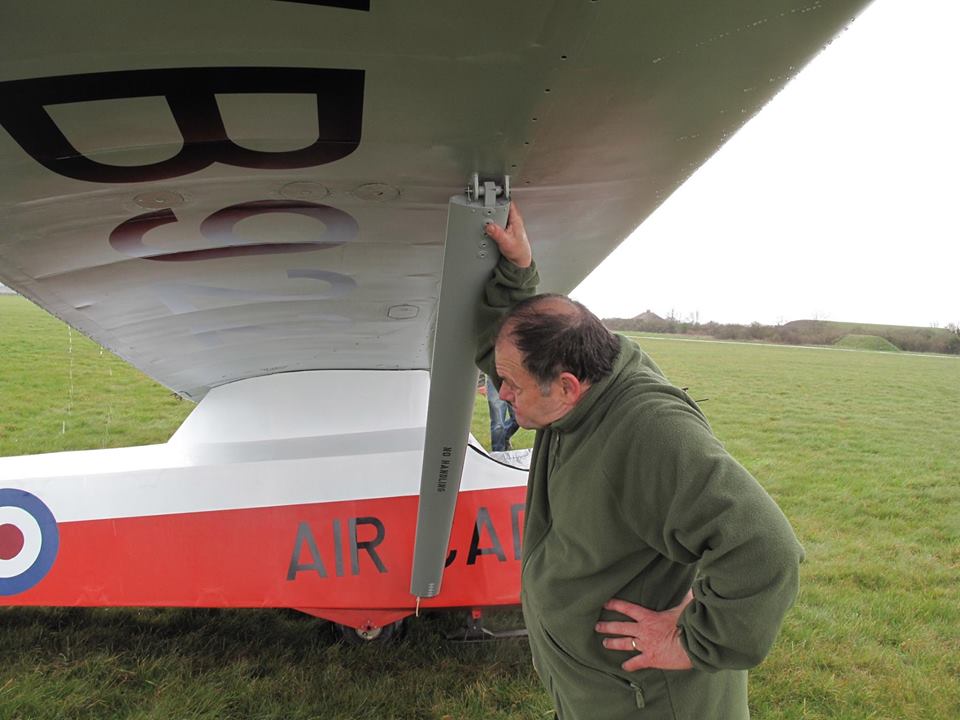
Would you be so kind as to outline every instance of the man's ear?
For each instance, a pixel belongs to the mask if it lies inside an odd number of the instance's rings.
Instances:
[[[585,387],[577,377],[571,373],[564,372],[559,375],[560,388],[565,400],[572,403],[576,403],[585,390]]]

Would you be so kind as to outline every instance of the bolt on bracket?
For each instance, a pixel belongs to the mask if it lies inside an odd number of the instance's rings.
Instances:
[[[504,175],[499,185],[493,180],[485,180],[481,182],[477,173],[473,173],[468,182],[466,190],[467,198],[471,201],[478,201],[482,199],[485,208],[493,208],[498,197],[502,196],[506,200],[510,200],[510,175]]]

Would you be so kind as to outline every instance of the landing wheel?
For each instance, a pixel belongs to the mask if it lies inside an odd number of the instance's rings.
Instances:
[[[339,637],[346,643],[353,645],[362,645],[373,642],[382,643],[389,642],[399,638],[402,634],[405,621],[402,619],[381,627],[369,626],[358,628],[348,625],[334,624]]]

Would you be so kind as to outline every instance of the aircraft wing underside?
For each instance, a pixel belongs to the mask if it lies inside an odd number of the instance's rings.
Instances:
[[[756,112],[866,4],[866,0],[726,0],[715,3],[579,1],[462,3],[235,0],[70,3],[48,0],[4,8],[0,39],[0,279],[178,393],[198,401],[211,388],[236,380],[298,369],[426,369],[430,364],[449,196],[462,191],[470,175],[511,178],[515,196],[522,204],[546,291],[569,291]]]

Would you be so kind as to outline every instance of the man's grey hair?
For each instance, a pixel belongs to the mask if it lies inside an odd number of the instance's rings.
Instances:
[[[620,348],[619,338],[603,325],[602,321],[582,304],[562,295],[554,294],[540,294],[518,303],[502,318],[497,338],[509,337],[521,353],[524,368],[534,376],[542,393],[547,395],[551,384],[562,372],[569,372],[580,380],[595,383],[611,373]]]

